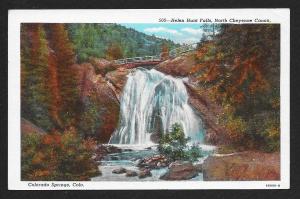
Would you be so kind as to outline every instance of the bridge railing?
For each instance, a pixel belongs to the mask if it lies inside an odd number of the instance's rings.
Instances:
[[[163,61],[162,56],[158,55],[154,55],[156,56],[150,56],[136,57],[120,59],[114,60],[113,62],[118,65],[124,64],[135,63],[140,63],[152,61]],[[174,50],[169,51],[169,56],[172,57],[176,57],[184,53],[195,50],[197,47],[197,43],[193,43],[193,44],[181,46],[181,47],[173,49]]]
[[[157,61],[161,61],[161,57],[159,56],[145,56],[143,57],[139,57],[127,58],[115,60],[113,62],[116,64],[121,64],[136,63],[140,62],[143,63],[141,62]]]

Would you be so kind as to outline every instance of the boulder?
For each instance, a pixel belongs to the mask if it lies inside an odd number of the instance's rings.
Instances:
[[[140,171],[138,177],[141,178],[151,177],[152,176],[151,171],[150,169],[144,169]]]
[[[111,145],[105,145],[99,144],[101,145],[98,145],[95,152],[95,156],[92,158],[96,161],[100,161],[104,158],[109,154],[116,153],[120,153],[123,151],[119,148]]]
[[[103,148],[104,146],[107,152],[107,153],[111,154],[109,153],[121,153],[122,151],[123,150],[115,146],[109,145],[105,145],[107,146],[103,145],[102,144]]]
[[[147,157],[141,160],[137,166],[141,168],[145,168],[156,169],[162,168],[168,166],[169,162],[167,158],[165,156],[161,155],[155,155],[151,157]]]
[[[80,100],[83,105],[90,106],[90,102],[92,101],[96,104],[92,105],[99,108],[97,111],[101,113],[97,119],[99,124],[101,124],[94,132],[99,139],[100,143],[108,143],[109,139],[116,128],[118,124],[119,118],[119,96],[117,92],[115,87],[100,74],[96,74],[94,67],[89,63],[85,63],[81,64],[76,64],[72,65],[72,70],[76,71],[80,96]],[[84,121],[83,123],[79,125],[85,125]]]
[[[133,177],[138,175],[139,174],[135,171],[129,170],[126,171],[126,176],[129,177]]]
[[[192,69],[196,64],[196,62],[195,57],[193,53],[189,53],[189,54],[179,56],[173,59],[169,59],[163,62],[162,62],[155,67],[155,69],[164,73],[167,74],[174,76],[180,76],[184,77],[190,75],[190,72]]]
[[[248,151],[246,152],[226,155],[216,156],[211,156],[204,160],[203,167],[203,176],[204,180],[209,181],[227,181],[258,180],[280,180],[280,157],[279,153],[268,153]]]
[[[169,169],[166,173],[161,176],[160,179],[165,180],[187,180],[196,177],[198,174],[197,168],[190,162],[185,162],[177,161],[170,164]]]
[[[122,174],[127,172],[128,171],[124,168],[122,167],[118,167],[120,168],[117,168],[113,170],[112,169],[112,173],[118,174]]]

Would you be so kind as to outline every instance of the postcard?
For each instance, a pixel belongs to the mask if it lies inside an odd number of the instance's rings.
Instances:
[[[8,94],[8,187],[12,190],[80,190],[134,189],[288,189],[290,182],[289,120],[290,22],[289,9],[146,9],[110,10],[10,10],[8,14],[8,82],[9,87]]]

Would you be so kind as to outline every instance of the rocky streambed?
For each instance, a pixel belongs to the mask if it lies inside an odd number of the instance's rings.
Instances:
[[[143,146],[121,145],[117,146],[113,145],[99,145],[94,159],[99,163],[99,170],[101,171],[101,175],[92,178],[91,181],[147,181],[170,180],[192,180],[201,181],[203,180],[202,167],[203,160],[209,156],[212,152],[214,148],[210,148],[204,152],[204,156],[196,162],[182,161],[177,161],[173,162],[164,156],[158,153],[156,146]]]

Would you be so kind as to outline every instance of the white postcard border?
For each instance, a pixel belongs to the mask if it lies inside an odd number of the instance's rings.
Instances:
[[[52,190],[69,189],[73,190],[84,189],[90,190],[139,189],[288,189],[290,186],[290,9],[158,9],[152,10],[148,9],[128,10],[117,9],[113,10],[109,9],[107,10],[9,10],[8,15],[8,186],[9,190]],[[20,152],[20,24],[25,22],[42,23],[158,23],[159,18],[213,18],[260,19],[270,19],[272,23],[280,23],[281,27],[281,45],[280,54],[281,74],[280,78],[281,134],[280,152],[281,170],[281,181],[205,181],[201,182],[185,181],[158,181],[136,182],[116,182],[108,181],[102,182],[56,181],[35,181],[38,183],[48,183],[50,187],[36,186],[29,186],[29,184],[35,182],[21,181]],[[71,185],[67,188],[61,187],[51,187],[52,183],[63,183]],[[267,185],[277,185],[267,187]]]

